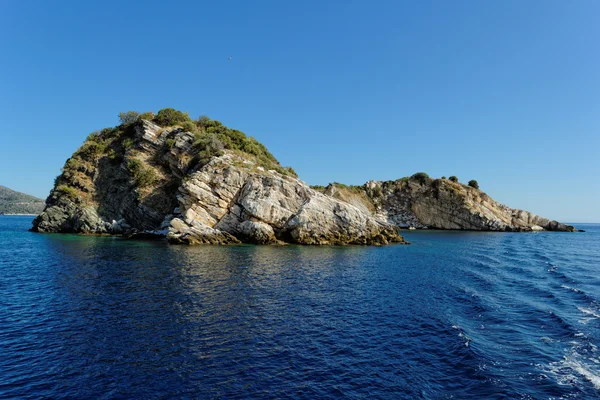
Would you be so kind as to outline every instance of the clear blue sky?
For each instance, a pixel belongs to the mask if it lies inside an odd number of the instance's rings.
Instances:
[[[390,181],[422,170],[434,177],[457,175],[462,182],[477,178],[482,189],[501,202],[561,221],[600,222],[600,35],[599,1],[347,1],[96,1],[0,1],[0,185],[45,198],[65,161],[92,130],[117,125],[117,112],[128,110],[149,111],[173,106],[196,117],[204,114],[261,140],[284,165],[292,165],[305,182],[323,185],[333,181],[359,185],[370,179]]]

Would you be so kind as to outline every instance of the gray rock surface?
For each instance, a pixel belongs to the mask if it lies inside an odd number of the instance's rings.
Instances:
[[[351,205],[310,189],[305,183],[295,178],[284,176],[274,171],[255,171],[255,165],[238,155],[228,153],[220,157],[214,158],[199,170],[189,175],[178,191],[180,218],[172,220],[169,240],[173,242],[183,236],[189,238],[196,236],[195,241],[202,242],[201,236],[214,236],[214,231],[227,233],[233,237],[244,242],[264,244],[282,241],[303,244],[384,244],[403,241],[394,226],[380,221]],[[226,239],[217,239],[225,244]]]
[[[526,211],[510,208],[495,201],[480,190],[444,179],[430,179],[423,183],[413,180],[386,182],[370,181],[364,187],[368,197],[375,206],[374,215],[380,220],[405,228],[411,227],[418,228],[499,231],[575,231],[574,227],[541,217]]]
[[[242,242],[261,244],[281,243],[318,244],[370,244],[381,245],[404,240],[393,225],[378,220],[368,212],[314,190],[298,179],[272,170],[265,170],[250,156],[244,153],[225,150],[222,155],[213,157],[203,165],[198,163],[194,147],[194,134],[177,129],[162,129],[149,121],[141,121],[132,132],[133,144],[124,149],[121,162],[117,165],[106,157],[85,159],[87,181],[82,177],[86,191],[75,191],[79,196],[67,193],[57,185],[48,198],[45,211],[35,220],[33,230],[43,232],[74,232],[88,234],[126,234],[133,237],[165,236],[172,244],[234,244]],[[151,187],[138,186],[129,166],[132,160],[151,170],[156,177]]]
[[[264,222],[247,220],[238,225],[238,229],[239,235],[244,238],[246,242],[260,244],[278,243],[272,226],[265,223]]]
[[[148,121],[141,121],[134,125],[112,132],[104,142],[104,153],[90,151],[90,143],[86,143],[65,165],[65,169],[47,200],[45,210],[35,219],[32,230],[42,232],[73,232],[87,234],[124,234],[130,237],[165,237],[172,244],[236,244],[241,242],[258,244],[293,243],[317,245],[339,245],[344,244],[379,245],[405,241],[398,233],[398,227],[503,231],[536,231],[543,230],[574,231],[573,227],[500,204],[479,190],[444,179],[404,180],[383,182],[371,181],[360,187],[330,185],[322,192],[312,189],[300,180],[279,170],[266,170],[255,157],[242,151],[224,150],[201,159],[194,134],[177,127],[165,129]]]

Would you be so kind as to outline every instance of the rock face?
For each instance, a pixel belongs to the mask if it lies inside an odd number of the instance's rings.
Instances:
[[[291,243],[321,245],[359,244],[364,245],[383,245],[394,242],[406,243],[398,233],[399,227],[503,231],[531,231],[544,230],[575,231],[573,227],[500,204],[479,190],[445,179],[415,178],[384,182],[371,181],[359,187],[331,184],[324,190],[314,190],[297,178],[292,169],[282,167],[263,145],[239,132],[225,127],[217,121],[202,119],[195,122],[188,120],[185,129],[180,126],[162,127],[150,121],[143,120],[94,133],[67,162],[46,202],[46,208],[34,221],[32,230],[40,232],[68,232],[88,234],[122,234],[135,237],[160,236],[175,244],[231,244],[242,243],[268,244]]]
[[[191,173],[180,188],[177,196],[179,203],[179,217],[173,220],[167,238],[171,243],[236,243],[240,241],[259,244],[284,242],[306,244],[384,244],[403,241],[394,226],[382,222],[352,206],[311,189],[299,179],[284,176],[274,171],[252,171],[254,166],[242,157],[230,153],[213,159],[199,170]]]
[[[361,187],[352,195],[334,185],[328,186],[325,193],[336,198],[351,197],[354,202],[368,200],[370,206],[374,207],[373,213],[378,219],[403,228],[420,228],[499,231],[576,231],[574,227],[544,218],[523,210],[512,209],[495,201],[482,191],[459,183],[444,179],[403,179],[403,180],[383,182],[371,181]]]
[[[33,230],[41,232],[73,232],[91,234],[114,234],[142,232],[163,235],[173,244],[234,244],[239,242],[262,244],[289,243],[325,245],[354,244],[382,245],[395,242],[404,243],[396,227],[352,205],[314,190],[294,176],[266,169],[250,154],[225,149],[202,162],[198,162],[199,154],[195,145],[196,135],[179,129],[163,129],[148,121],[141,121],[120,136],[129,134],[129,139],[113,139],[108,146],[123,156],[112,159],[103,153],[88,157],[75,156],[79,161],[70,163],[76,166],[75,170],[61,176],[47,201],[46,209],[34,222]],[[146,176],[154,176],[150,185],[142,185]]]

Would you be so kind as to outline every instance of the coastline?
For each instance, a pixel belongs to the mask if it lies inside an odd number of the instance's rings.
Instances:
[[[31,216],[35,217],[36,216],[40,214],[16,214],[16,213],[14,214],[10,213],[12,214],[0,214],[0,216]]]

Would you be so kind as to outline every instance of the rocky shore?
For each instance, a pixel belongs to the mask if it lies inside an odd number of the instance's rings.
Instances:
[[[160,236],[175,244],[224,244],[245,243],[268,244],[291,243],[319,245],[340,245],[344,244],[383,245],[390,243],[405,243],[398,228],[424,228],[504,231],[575,230],[569,226],[499,204],[477,189],[443,179],[406,179],[390,182],[371,181],[360,187],[330,185],[322,190],[313,189],[297,178],[292,169],[282,167],[263,145],[237,131],[225,127],[217,121],[205,119],[157,124],[161,119],[157,117],[152,120],[141,118],[90,135],[84,144],[67,162],[46,202],[45,210],[34,220],[32,230],[39,232],[66,232],[88,234],[124,234],[130,236]]]
[[[251,154],[224,148],[204,162],[198,162],[197,136],[180,128],[165,129],[149,121],[144,120],[134,124],[130,133],[131,145],[124,149],[118,140],[111,140],[109,146],[122,156],[112,157],[103,153],[82,157],[81,148],[65,166],[65,170],[48,198],[45,211],[34,220],[32,230],[39,232],[68,232],[92,234],[162,235],[173,244],[217,244],[250,243],[265,244],[288,243],[326,245],[354,244],[377,245],[405,242],[394,225],[380,220],[352,205],[314,190],[292,174],[266,168]],[[145,175],[154,177],[149,182],[142,183],[131,165],[141,165]]]
[[[535,215],[527,211],[510,208],[495,201],[481,190],[446,179],[422,179],[405,178],[397,181],[369,181],[363,186],[350,188],[331,184],[325,189],[324,193],[335,198],[342,199],[370,211],[377,219],[397,226],[401,228],[467,230],[522,232],[541,231],[576,231],[575,227]]]

